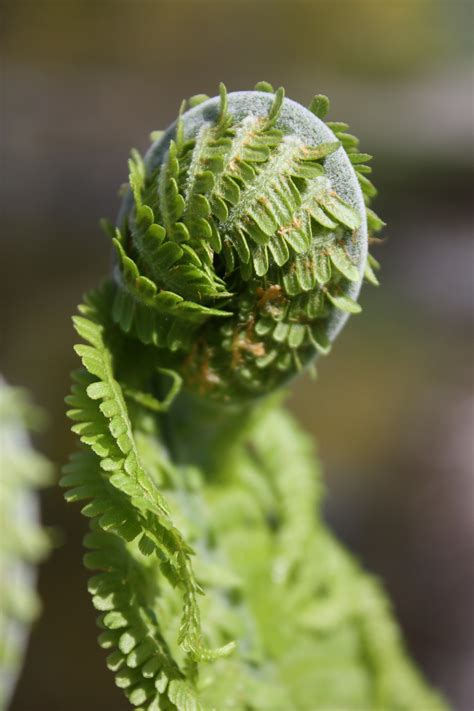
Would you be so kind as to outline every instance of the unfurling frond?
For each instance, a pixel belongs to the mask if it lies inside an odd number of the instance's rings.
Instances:
[[[315,96],[308,110],[285,98],[284,90],[259,81],[254,92],[229,93],[222,83],[217,97],[195,96],[182,106],[175,124],[158,134],[144,159],[134,152],[130,161],[130,188],[124,199],[116,228],[105,226],[116,250],[113,278],[87,297],[74,324],[84,343],[75,347],[84,367],[74,375],[68,413],[82,446],[63,471],[67,500],[83,502],[82,514],[92,519],[84,565],[95,572],[88,587],[99,615],[100,645],[108,651],[107,664],[132,705],[142,711],[322,711],[326,709],[443,709],[443,703],[425,687],[407,659],[382,592],[329,535],[321,521],[319,489],[309,443],[287,416],[265,399],[321,354],[326,354],[348,315],[360,312],[357,296],[364,277],[375,284],[377,263],[367,253],[368,238],[384,224],[367,206],[375,193],[364,154],[345,123],[322,123],[330,104],[324,95]]]

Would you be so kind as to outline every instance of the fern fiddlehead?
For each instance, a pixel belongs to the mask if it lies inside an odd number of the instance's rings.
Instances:
[[[94,605],[99,610],[100,644],[111,651],[106,661],[133,705],[142,709],[392,709],[443,708],[442,702],[425,687],[406,658],[382,593],[333,540],[316,514],[319,499],[307,442],[275,401],[281,388],[319,354],[327,352],[349,313],[358,313],[357,296],[364,276],[374,283],[376,262],[367,253],[368,237],[384,225],[368,206],[375,189],[367,177],[369,156],[359,152],[358,142],[342,123],[323,123],[329,101],[317,95],[307,110],[262,81],[253,92],[227,93],[223,85],[217,98],[192,97],[169,130],[157,134],[145,160],[132,151],[129,185],[116,226],[105,225],[117,252],[113,277],[86,299],[74,324],[85,344],[75,347],[85,367],[76,373],[68,404],[83,448],[71,458],[62,480],[68,501],[87,501],[82,511],[92,519],[85,565],[100,572],[89,581]]]

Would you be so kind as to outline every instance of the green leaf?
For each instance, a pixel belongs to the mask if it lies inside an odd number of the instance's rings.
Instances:
[[[333,243],[328,249],[331,260],[334,265],[342,275],[351,281],[355,282],[359,281],[359,269],[357,265],[353,263],[348,254],[343,244]]]
[[[370,233],[375,233],[379,232],[382,228],[386,226],[386,224],[374,211],[369,208],[366,208],[368,227]]]
[[[204,94],[196,94],[189,98],[188,101],[190,108],[195,108],[193,107],[197,106],[210,98],[208,95]]]
[[[340,310],[349,313],[355,314],[360,313],[362,309],[361,309],[360,305],[348,296],[346,295],[336,295],[332,294],[328,291],[326,291],[326,295],[333,305]]]
[[[324,95],[319,94],[314,96],[309,106],[309,110],[319,118],[322,119],[326,116],[329,111],[330,105],[329,99]]]
[[[220,99],[219,116],[217,126],[218,131],[223,130],[225,127],[229,119],[228,111],[228,107],[227,90],[224,84],[221,82],[219,86]]]
[[[285,91],[283,87],[280,87],[275,93],[275,98],[271,107],[267,120],[267,126],[270,127],[273,125],[280,115],[285,94]]]
[[[361,220],[357,210],[346,203],[334,193],[324,192],[319,198],[320,205],[328,212],[330,216],[348,227],[349,229],[354,230],[359,228]]]
[[[203,711],[203,707],[199,702],[192,687],[186,682],[182,680],[172,680],[169,685],[169,689],[168,694],[171,702],[174,703],[179,711]]]
[[[274,90],[271,84],[265,81],[260,81],[255,85],[255,89],[256,91],[260,91],[268,93],[274,93]]]
[[[155,130],[150,133],[150,142],[155,143],[161,140],[165,132],[161,130]]]
[[[368,282],[375,286],[379,286],[379,282],[377,277],[375,271],[376,270],[380,269],[380,264],[374,259],[372,255],[368,254],[365,268],[364,275]]]
[[[129,161],[129,182],[133,194],[136,207],[139,208],[142,203],[142,199],[141,194],[144,187],[145,179],[145,169],[143,160],[138,152],[134,148],[131,153],[131,158]]]

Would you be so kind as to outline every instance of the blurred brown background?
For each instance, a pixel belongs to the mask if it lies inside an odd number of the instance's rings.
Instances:
[[[365,288],[362,316],[352,318],[329,359],[320,363],[317,382],[305,378],[294,386],[289,404],[317,439],[327,482],[327,516],[334,528],[363,562],[386,581],[411,649],[428,676],[464,711],[474,709],[472,600],[474,596],[473,545],[474,529],[472,355],[472,145],[471,2],[426,0],[204,1],[185,2],[12,0],[2,6],[2,257],[0,280],[4,318],[1,369],[11,383],[26,385],[51,415],[50,429],[38,444],[60,467],[74,443],[64,416],[63,399],[75,361],[70,317],[83,292],[96,283],[109,269],[110,247],[96,225],[100,216],[114,216],[118,203],[116,188],[125,178],[129,146],[146,149],[149,130],[163,128],[175,117],[181,98],[203,92],[213,95],[222,79],[230,90],[250,88],[261,78],[286,87],[288,96],[307,104],[315,93],[328,93],[332,102],[331,119],[348,121],[365,149],[375,155],[374,176],[381,193],[375,207],[388,223],[386,243],[375,254],[383,262],[382,289]],[[104,667],[81,563],[81,537],[86,525],[75,508],[66,506],[57,488],[44,495],[44,520],[62,530],[64,543],[42,568],[40,585],[45,611],[35,630],[12,710],[85,711],[128,708]]]

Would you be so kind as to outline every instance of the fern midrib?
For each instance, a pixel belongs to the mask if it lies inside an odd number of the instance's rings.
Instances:
[[[191,161],[189,166],[187,179],[185,184],[184,195],[186,207],[182,217],[189,217],[190,200],[193,194],[197,177],[202,167],[201,160],[204,147],[209,144],[216,132],[216,128],[210,123],[205,123],[200,129],[195,140],[195,144],[192,150]]]
[[[271,186],[276,179],[287,175],[289,170],[296,161],[303,145],[302,141],[296,137],[286,136],[281,142],[278,147],[265,164],[262,170],[258,173],[253,181],[246,185],[245,189],[241,194],[239,203],[230,210],[228,218],[221,226],[223,233],[230,234],[238,227],[248,213],[250,206],[260,198],[265,195],[265,188]]]
[[[241,151],[244,146],[255,133],[257,128],[261,121],[258,117],[252,116],[248,116],[235,128],[235,135],[232,141],[230,150],[225,154],[224,159],[223,169],[217,177],[214,187],[210,194],[211,200],[214,195],[221,196],[223,181],[226,176],[232,177],[230,168],[234,161],[238,160]]]
[[[141,473],[149,479],[144,470],[135,442],[127,409],[125,404],[120,386],[114,377],[112,369],[110,356],[105,349],[105,345],[102,338],[103,352],[102,352],[107,378],[107,382],[113,393],[114,397],[120,408],[120,415],[126,426],[127,437],[131,446],[134,456]],[[171,525],[169,517],[169,512],[161,495],[156,489],[154,484],[150,479],[150,483],[156,494],[156,500],[143,485],[139,477],[135,477],[136,481],[143,493],[145,498],[148,500],[153,508],[157,507],[160,515],[164,515]],[[130,474],[126,467],[126,459],[128,455],[124,453],[125,457],[123,468],[126,474]]]
[[[173,238],[173,228],[177,221],[171,219],[168,201],[166,193],[167,186],[173,182],[179,195],[178,176],[170,167],[171,160],[177,161],[177,148],[175,142],[171,141],[166,158],[162,163],[158,179],[158,191],[160,213],[163,221],[163,225],[167,232],[170,239]]]

